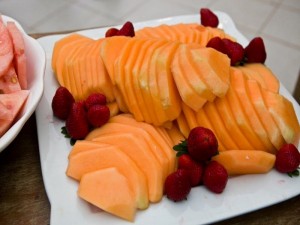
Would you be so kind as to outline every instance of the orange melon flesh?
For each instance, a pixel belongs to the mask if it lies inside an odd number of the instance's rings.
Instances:
[[[183,111],[181,113],[176,120],[177,125],[180,131],[184,136],[186,138],[188,137],[190,130],[189,126]]]
[[[83,176],[80,182],[78,190],[78,194],[81,198],[105,211],[111,214],[129,221],[133,222],[135,217],[136,211],[136,206],[135,197],[133,192],[131,188],[132,184],[128,183],[130,182],[116,167],[110,167],[112,168],[107,168],[88,173]]]
[[[73,146],[70,152],[68,157],[69,159],[76,154],[82,152],[90,150],[97,149],[99,146],[100,145],[92,141],[81,140],[77,140]]]
[[[146,140],[136,138],[132,133],[114,133],[112,134],[108,134],[92,139],[92,142],[114,145],[115,146],[131,158],[136,164],[144,174],[147,180],[148,189],[149,193],[149,202],[158,202],[161,200],[163,193],[163,189],[164,181],[162,175],[162,165],[158,162],[153,153],[147,146]]]
[[[110,102],[112,103],[108,103],[106,104],[109,109],[110,113],[110,117],[117,116],[115,115],[119,114],[119,110],[120,110],[117,102]]]
[[[249,120],[252,128],[255,133],[257,134],[264,146],[265,147],[260,150],[264,150],[270,152],[274,152],[275,148],[270,141],[265,129],[264,128],[251,102],[251,98],[250,98],[246,88],[246,79],[247,79],[244,75],[240,76],[242,74],[236,73],[232,73],[233,78],[232,76],[231,83],[232,87],[239,99],[241,103],[246,116]],[[230,148],[233,149],[235,148]]]
[[[162,135],[159,129],[164,129],[162,128],[156,128],[156,127],[146,123],[142,122],[137,122],[133,117],[128,114],[121,114],[110,119],[109,123],[114,123],[121,124],[130,126],[134,128],[135,128],[135,130],[131,129],[132,132],[136,132],[135,131],[139,132],[144,132],[145,130],[145,137],[151,136],[149,140],[147,137],[147,141],[152,139],[152,143],[148,142],[153,148],[153,152],[156,152],[156,154],[159,152],[158,149],[161,150],[162,154],[159,154],[158,159],[162,155],[164,155],[168,162],[168,170],[167,174],[169,174],[173,172],[175,168],[175,153],[170,147],[168,144],[168,140],[165,139]],[[116,126],[115,124],[113,125]]]
[[[191,109],[190,107],[183,103],[182,104],[182,110],[184,114],[190,130],[198,126],[198,124],[196,116],[196,112]]]
[[[189,70],[188,72],[184,71],[186,69],[183,69],[189,66],[185,63],[181,62],[182,55],[181,57],[180,52],[181,50],[183,45],[181,45],[178,49],[173,58],[171,67],[172,71],[172,73],[175,83],[180,95],[183,102],[196,111],[199,109],[206,103],[207,99],[202,96],[202,95],[197,93],[189,82],[189,78],[186,78],[185,73],[186,72],[186,74],[190,74]],[[201,83],[198,82],[200,87]],[[202,90],[206,88],[204,87],[203,86]]]
[[[223,165],[227,171],[230,176],[235,175],[254,174],[268,173],[274,166],[275,160],[275,155],[264,151],[254,150],[229,150],[218,153],[218,155],[213,157],[212,160],[216,161]]]
[[[263,97],[265,101],[269,111],[280,130],[283,137],[286,143],[292,143],[296,146],[298,146],[300,137],[300,127],[299,122],[297,118],[296,113],[292,104],[292,103],[283,96],[270,91],[267,91],[263,92]]]
[[[256,81],[265,89],[267,89],[267,84],[263,77],[262,78],[261,74],[254,70],[249,69],[248,67],[240,66],[239,67],[235,67],[240,70],[241,70],[245,77],[249,78],[247,79],[252,79]]]
[[[185,137],[184,136],[180,131],[176,125],[173,125],[172,128],[166,130],[172,141],[173,145],[173,146],[178,144],[185,140]]]
[[[112,82],[115,86],[114,67],[114,63],[120,54],[125,45],[131,38],[123,36],[112,36],[114,37],[105,38],[105,39],[100,50],[100,54],[103,60],[105,66]]]
[[[258,82],[254,80],[247,80],[247,90],[251,99],[251,101],[267,133],[270,140],[277,150],[281,148],[285,142],[284,138],[282,136],[279,128],[272,117],[268,110],[262,95],[262,92],[266,92],[267,90],[262,89]]]
[[[254,149],[265,149],[264,145],[257,134],[256,134],[252,128],[248,117],[246,116],[245,111],[242,104],[239,99],[236,92],[235,91],[231,85],[225,97],[227,100],[229,104],[229,106],[232,110],[233,116],[236,121],[237,124],[245,136],[251,143],[253,145]],[[236,76],[243,76],[242,72],[239,70],[235,69],[232,67],[230,71],[231,71],[231,79],[235,78],[234,77],[233,73],[236,73]]]
[[[136,197],[136,207],[140,209],[145,209],[149,206],[148,192],[147,181],[145,176],[132,159],[115,146],[106,144],[99,144],[98,148],[91,150],[78,153],[70,157],[68,167],[66,172],[67,176],[75,179],[80,181],[84,174],[109,167],[115,167],[119,169],[122,174],[127,177],[131,184],[133,184],[132,188],[134,191]]]
[[[166,153],[159,146],[160,142],[158,142],[147,132],[144,129],[136,127],[129,125],[118,123],[107,123],[101,127],[93,130],[93,131],[89,133],[85,139],[90,141],[97,137],[102,136],[100,135],[119,133],[123,133],[125,132],[134,134],[137,137],[141,139],[145,140],[148,145],[149,151],[152,151],[159,163],[161,164],[162,168],[163,178],[164,178],[170,173],[171,163],[167,157]]]
[[[264,80],[267,86],[267,90],[277,93],[279,93],[280,83],[276,76],[275,75],[266,65],[259,63],[248,63],[243,66],[251,70],[253,70],[259,73]]]

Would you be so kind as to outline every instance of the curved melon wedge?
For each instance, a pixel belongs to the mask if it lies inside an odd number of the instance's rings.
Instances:
[[[79,185],[78,194],[81,198],[105,211],[119,217],[132,222],[134,219],[136,211],[135,197],[132,191],[130,182],[116,167],[112,167],[96,171],[85,174],[82,178]]]
[[[80,181],[84,174],[109,167],[116,167],[130,181],[131,187],[136,197],[136,207],[140,209],[145,209],[149,206],[148,191],[146,177],[133,161],[128,156],[115,146],[106,144],[99,144],[98,148],[91,150],[78,153],[70,157],[68,167],[66,172],[67,176]]]
[[[216,161],[223,165],[226,169],[229,175],[233,175],[254,174],[267,173],[273,168],[275,161],[275,155],[264,151],[254,150],[229,150],[218,153],[218,155],[213,157],[212,160]]]

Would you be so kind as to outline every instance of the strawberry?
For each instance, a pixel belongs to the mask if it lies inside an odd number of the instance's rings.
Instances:
[[[122,27],[117,34],[119,36],[125,36],[134,37],[135,35],[134,27],[132,23],[129,21],[127,21]]]
[[[296,169],[299,167],[300,161],[300,154],[297,148],[292,144],[285,144],[280,148],[276,154],[275,167],[279,172],[284,173],[288,173],[289,175],[290,176],[299,174],[299,171]]]
[[[217,27],[219,23],[218,17],[209,9],[207,8],[201,8],[200,11],[201,20],[201,24],[204,26]]]
[[[105,124],[109,120],[110,116],[110,112],[109,108],[105,105],[95,104],[97,105],[93,105],[88,109],[87,116],[88,122],[94,127],[99,127]]]
[[[102,105],[106,105],[107,101],[106,100],[106,96],[100,93],[92,93],[94,94],[90,94],[85,101],[85,106],[87,110],[92,106],[98,104]]]
[[[222,53],[227,54],[227,51],[224,44],[222,39],[221,38],[216,36],[216,37],[213,38],[209,40],[209,41],[206,46],[206,47],[210,47],[213,48]]]
[[[219,163],[215,161],[210,161],[206,166],[204,170],[203,181],[204,185],[211,191],[215,193],[222,193],[226,186],[228,179],[228,174],[225,168]]]
[[[111,28],[107,30],[105,34],[105,37],[109,37],[116,36],[119,31],[117,28]]]
[[[191,185],[193,187],[199,185],[202,180],[203,171],[204,167],[202,163],[199,163],[194,160],[187,154],[182,154],[178,159],[178,169],[184,169],[188,171],[190,179]]]
[[[85,138],[86,136],[89,132],[89,126],[85,109],[84,104],[84,103],[80,101],[78,102],[73,103],[68,117],[66,120],[66,129],[69,135],[72,139],[76,139],[76,140]]]
[[[64,120],[68,117],[72,105],[75,101],[74,98],[67,88],[60,86],[56,91],[54,96],[52,100],[52,105],[51,103],[53,114],[58,118]]]
[[[194,127],[190,132],[187,141],[187,148],[189,153],[193,159],[199,162],[204,162],[208,160],[213,156],[217,154],[218,154],[218,142],[215,135],[214,134],[211,130],[203,127]]]
[[[237,42],[235,42],[229,39],[225,38],[222,39],[222,40],[224,44],[226,51],[226,53],[231,60],[231,66],[235,66],[240,64],[243,62],[244,56],[244,49],[242,45]]]
[[[170,199],[176,202],[176,201],[180,201],[186,199],[191,189],[191,186],[188,172],[183,169],[179,169],[169,175],[168,176],[165,181],[165,185],[164,185],[166,196]]]
[[[266,59],[267,54],[266,53],[265,46],[262,38],[260,37],[255,37],[255,38],[251,40],[249,44],[245,47],[245,61],[249,63],[264,63]]]

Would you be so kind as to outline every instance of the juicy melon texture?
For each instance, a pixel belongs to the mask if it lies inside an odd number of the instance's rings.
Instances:
[[[274,167],[275,159],[275,155],[264,151],[254,150],[244,150],[238,149],[240,150],[229,150],[221,152],[216,156],[213,157],[212,160],[216,161],[223,165],[227,171],[229,175],[255,174],[266,173],[270,171]]]
[[[98,148],[91,150],[78,153],[70,157],[68,167],[66,172],[67,176],[68,176],[77,180],[80,181],[84,174],[91,172],[109,167],[115,167],[129,179],[132,186],[130,187],[133,189],[136,202],[136,207],[140,209],[146,209],[149,204],[147,182],[145,176],[133,161],[124,153],[115,146],[107,144],[99,144]]]
[[[83,176],[80,182],[78,190],[78,194],[81,198],[105,211],[119,217],[129,221],[133,222],[135,217],[136,211],[136,206],[135,197],[131,187],[130,181],[115,167],[106,168],[87,173]]]

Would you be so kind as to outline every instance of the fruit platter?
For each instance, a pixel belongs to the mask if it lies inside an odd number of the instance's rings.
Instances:
[[[256,37],[249,41],[237,30],[231,18],[225,13],[202,8],[199,14],[174,17],[136,23],[127,22],[119,26],[80,31],[75,33],[48,36],[38,39],[46,53],[45,90],[36,111],[38,138],[43,178],[46,190],[51,206],[51,225],[69,224],[207,224],[230,218],[281,202],[300,194],[300,181],[298,168],[300,161],[299,146],[300,130],[299,126],[300,110],[299,105],[271,71],[264,64],[267,55],[262,38]]]
[[[0,55],[1,59],[0,84],[0,105],[1,109],[0,128],[0,152],[2,151],[11,143],[21,130],[25,123],[34,112],[43,92],[43,79],[46,61],[45,58],[45,54],[42,48],[36,40],[27,35],[20,24],[12,18],[4,15],[0,15],[0,35],[1,51]]]

